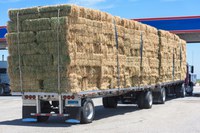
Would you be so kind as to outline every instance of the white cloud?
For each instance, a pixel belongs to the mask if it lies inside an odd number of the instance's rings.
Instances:
[[[92,8],[99,9],[104,9],[113,8],[114,5],[107,5],[106,0],[69,0],[68,3],[71,4],[75,4],[81,6]]]

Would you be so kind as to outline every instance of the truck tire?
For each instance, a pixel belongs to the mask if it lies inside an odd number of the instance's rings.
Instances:
[[[102,101],[104,108],[109,108],[108,101],[108,97],[104,97],[103,96]]]
[[[41,101],[41,113],[50,113],[51,111],[51,106],[49,102],[45,101]],[[49,118],[49,116],[37,116],[37,121],[40,122],[46,122]]]
[[[192,86],[187,86],[190,88],[186,90],[190,90],[188,91],[185,92],[190,96],[194,95],[193,94],[193,86],[191,87]]]
[[[0,86],[0,95],[4,95],[4,90],[3,86]]]
[[[183,83],[182,85],[178,87],[178,91],[176,93],[176,97],[181,98],[179,97],[184,98],[186,94],[185,85]]]
[[[83,100],[82,104],[81,117],[81,121],[79,121],[83,124],[91,123],[93,121],[95,114],[95,110],[93,102],[91,99],[86,99],[84,100]]]
[[[181,97],[184,98],[186,94],[185,87],[186,86],[182,85],[181,90]]]
[[[143,109],[150,109],[151,108],[153,103],[153,99],[152,92],[150,91],[144,91],[146,92],[141,92],[138,94],[137,101],[138,108]]]
[[[102,101],[103,103],[104,108],[116,108],[118,103],[117,97],[103,97]]]
[[[157,93],[156,91],[154,96],[153,97],[153,101],[154,99],[153,103],[160,104],[164,104],[166,100],[166,90],[163,86]]]

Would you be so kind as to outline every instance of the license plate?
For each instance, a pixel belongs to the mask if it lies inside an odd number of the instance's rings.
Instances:
[[[68,101],[68,104],[79,104],[79,102],[77,101],[70,101],[72,100]]]

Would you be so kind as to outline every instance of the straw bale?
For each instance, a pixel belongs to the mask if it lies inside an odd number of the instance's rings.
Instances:
[[[35,43],[29,43],[27,44],[20,44],[19,47],[20,54],[23,55],[35,54],[39,52],[37,51],[40,50],[40,46],[39,48],[38,45]],[[10,44],[8,48],[9,54],[9,55],[14,56],[18,56],[18,45],[16,44],[11,44],[11,46]]]
[[[60,46],[60,50],[59,51],[60,55],[67,54],[68,54],[67,48],[67,44],[69,43],[65,42],[56,42],[56,40],[53,42],[37,43],[37,46],[35,46],[36,50],[36,53],[34,54],[54,54],[52,55],[58,54],[58,45]]]
[[[8,33],[15,32],[17,32],[17,23],[16,23],[12,21],[8,21],[7,24],[7,29]],[[22,31],[22,28],[20,24],[18,28],[19,28],[19,31]]]
[[[62,65],[66,66],[70,63],[70,59],[69,55],[64,55],[66,54],[62,55],[59,55],[59,59],[60,57],[59,61],[60,65]],[[57,65],[58,63],[58,55],[52,55],[53,61],[53,65]]]
[[[19,42],[20,44],[33,43],[36,39],[34,32],[20,32],[19,35]],[[18,39],[17,38],[18,34],[16,33],[7,33],[6,35],[7,43],[10,44],[14,44],[12,45],[17,44],[18,44]]]
[[[61,17],[63,16],[74,15],[72,16],[77,16],[79,15],[75,13],[79,13],[77,11],[73,11],[75,10],[75,6],[67,5],[56,5],[54,6],[46,6],[40,7],[38,8],[39,12],[41,18],[46,18],[57,17],[58,15],[58,10],[60,10],[59,16]]]
[[[19,56],[18,55],[16,56],[10,56],[10,54],[7,58],[7,60],[10,68],[10,66],[15,66],[17,69],[19,65]],[[21,59],[20,65],[21,64],[23,63]],[[22,58],[21,55],[20,58]]]
[[[33,8],[28,8],[14,9],[9,10],[8,12],[10,20],[15,21],[13,22],[17,22],[17,13],[19,13],[19,20],[22,21],[28,19],[35,19],[39,18],[38,9],[38,7],[31,7]]]
[[[155,84],[159,82],[166,82],[182,78],[186,69],[183,65],[186,64],[185,50],[186,52],[185,43],[171,33],[164,31],[158,31],[154,28],[149,26],[132,20],[122,19],[103,12],[76,6],[66,5],[60,5],[56,6],[37,7],[39,17],[41,18],[28,17],[22,22],[20,21],[20,34],[26,34],[30,32],[21,32],[22,31],[35,31],[29,35],[20,36],[20,49],[22,69],[24,78],[28,78],[24,83],[25,91],[53,92],[57,92],[58,80],[57,81],[58,61],[58,44],[60,47],[60,51],[59,55],[61,80],[61,92],[77,92],[89,90],[93,90],[114,88],[118,88],[118,84],[117,77],[120,81],[119,88],[124,88],[133,86],[137,86]],[[8,60],[9,64],[9,74],[12,78],[11,82],[13,89],[20,89],[19,79],[18,58],[17,37],[9,37],[16,33],[16,21],[14,21],[9,23],[10,27],[8,37],[9,51],[11,55]],[[115,20],[117,29],[119,46],[117,50],[115,34],[113,20]],[[173,53],[175,58],[175,77],[172,77],[173,65]],[[141,44],[143,41],[143,52],[142,65],[141,62]],[[180,46],[182,50],[182,65],[180,61]],[[58,9],[60,9],[59,28],[58,26]],[[117,62],[117,55],[119,62],[119,75],[118,75]],[[57,28],[59,29],[59,41],[57,37]],[[23,13],[20,17],[26,17]],[[26,38],[26,36],[31,36],[32,38]],[[33,80],[33,84],[29,81]]]
[[[35,66],[33,67],[38,66],[46,66],[53,65],[53,59],[51,55],[24,55],[26,56],[22,56],[23,64],[25,66]]]
[[[23,84],[22,87],[23,85],[23,90],[24,90],[28,92],[40,92],[42,91],[37,88],[40,88],[40,85],[39,85],[37,80],[33,79],[25,79],[27,80],[23,80]],[[13,92],[21,92],[21,85],[19,81],[20,80],[11,80],[10,88],[12,91]]]
[[[46,92],[59,92],[57,88],[58,88],[58,79],[54,77],[49,77],[51,78],[47,78],[43,80],[40,80],[44,83],[42,83],[43,85],[43,89],[42,87],[41,91]],[[69,80],[66,78],[61,78],[60,86],[61,92],[71,92],[71,90],[68,90],[69,84]]]
[[[39,31],[46,30],[50,30],[51,26],[50,28],[50,19],[46,18],[39,18],[41,19],[36,19],[26,20],[22,22],[23,27],[23,31]]]
[[[50,65],[50,66],[21,66],[22,76],[22,77],[26,77],[34,79],[43,79],[51,77],[57,77],[58,75],[58,66],[54,66]],[[10,66],[8,70],[9,72],[9,77],[10,75],[11,79],[14,79],[19,80],[19,69],[14,66]],[[60,75],[62,78],[67,77],[67,70],[64,66],[60,66]]]
[[[54,31],[56,30],[49,30],[45,31],[38,31],[36,35],[37,42],[40,43],[45,42],[43,43],[48,42],[52,42],[56,40],[57,40],[57,34],[59,34],[59,41],[66,41],[66,33],[67,35],[66,31],[61,31],[58,33]]]

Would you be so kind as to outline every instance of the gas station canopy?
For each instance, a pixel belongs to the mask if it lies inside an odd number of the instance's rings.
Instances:
[[[176,34],[181,38],[185,40],[186,40],[187,43],[200,43],[200,16],[186,16],[182,17],[174,17],[156,18],[148,18],[136,19],[132,19],[149,25],[150,25],[157,28],[158,29],[166,30]],[[6,42],[5,35],[7,32],[6,26],[0,26],[0,49],[6,49],[7,45]]]
[[[182,17],[174,17],[156,18],[151,18],[133,19],[142,23],[150,25],[157,28],[158,29],[166,30],[176,34],[181,38],[185,40],[186,40],[187,43],[200,43],[200,16],[186,16]]]
[[[5,35],[7,32],[6,26],[0,26],[0,51],[2,49],[6,49],[7,44],[6,43]]]

